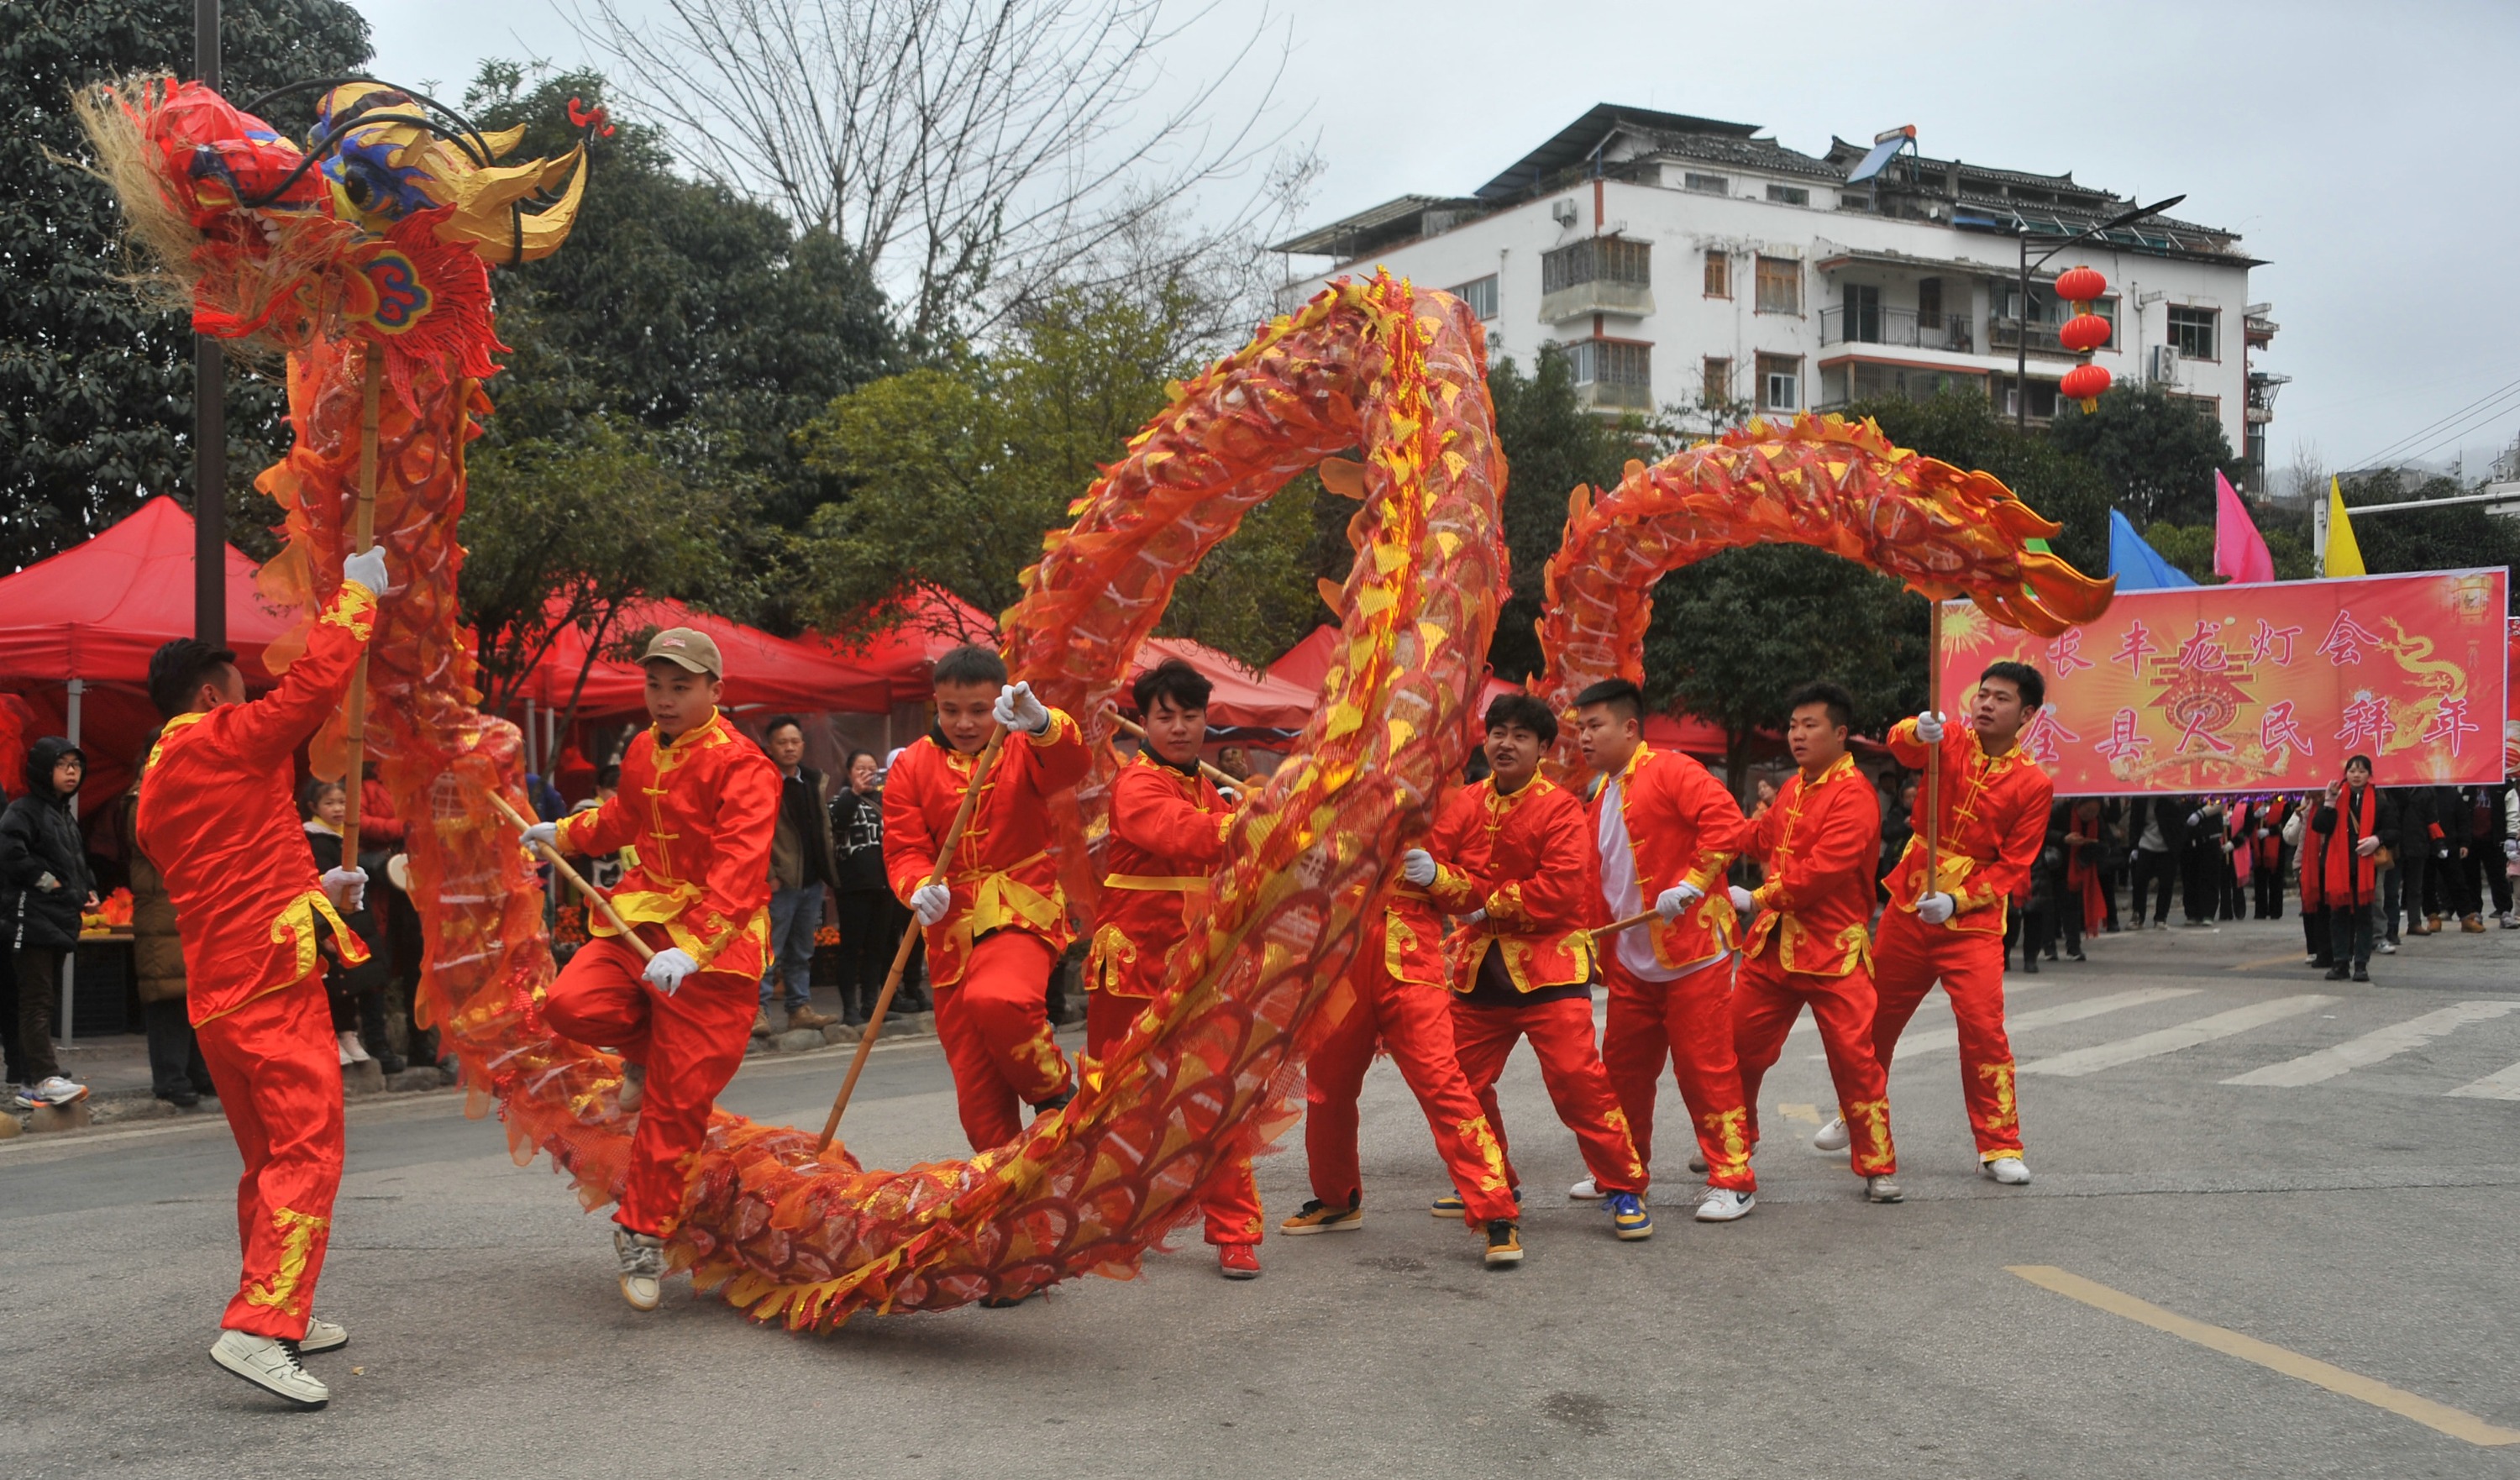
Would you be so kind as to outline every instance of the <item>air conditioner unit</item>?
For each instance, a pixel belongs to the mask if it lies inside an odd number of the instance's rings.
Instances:
[[[1563,199],[1553,202],[1552,209],[1552,219],[1562,228],[1572,228],[1578,220],[1578,207],[1572,199]]]
[[[2177,346],[2169,344],[2151,346],[2146,378],[2153,383],[2174,383],[2178,381],[2180,360]]]

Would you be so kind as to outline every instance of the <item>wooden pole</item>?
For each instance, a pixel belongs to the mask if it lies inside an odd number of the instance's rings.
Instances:
[[[818,1142],[817,1154],[830,1147],[906,970],[908,962],[924,928],[914,913],[900,943]],[[926,882],[930,884],[942,882],[951,869],[953,858],[988,777],[1002,750],[1007,731],[998,726],[981,752]]]
[[[1229,786],[1238,791],[1249,789],[1251,783],[1246,779],[1238,779],[1202,760],[1198,764],[1200,772],[1210,781],[1221,786]],[[1121,714],[1115,709],[1105,709],[1104,714],[1117,728],[1145,743],[1151,745],[1151,741],[1144,728]]]
[[[1638,914],[1593,929],[1590,933],[1596,940],[1653,921],[1659,918],[1659,911],[1648,909]]]
[[[1939,805],[1941,742],[1937,741],[1928,748],[1925,776],[1927,822],[1923,878],[1918,898],[1937,891],[1940,818]],[[1943,601],[1929,597],[1928,680],[1928,711],[1941,714],[1941,675]]]
[[[366,345],[362,383],[361,438],[352,552],[361,555],[373,548],[382,376],[381,350],[373,343]],[[364,650],[357,660],[345,700],[344,845],[349,861],[356,863],[363,788],[367,703],[368,653]]]
[[[568,882],[573,885],[644,960],[652,960],[655,953],[627,924],[616,913],[608,896],[577,873],[552,845],[536,841],[532,846]],[[508,821],[521,831],[531,826],[495,790],[488,793],[493,804]]]

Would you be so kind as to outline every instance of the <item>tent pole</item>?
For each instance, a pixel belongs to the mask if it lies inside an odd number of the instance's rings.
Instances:
[[[74,1027],[73,1016],[75,985],[76,951],[75,947],[65,954],[61,984],[61,1003],[57,1036],[64,1047],[73,1044]],[[80,746],[82,732],[82,704],[85,683],[74,676],[67,682],[66,716],[67,739],[73,747]],[[77,816],[77,799],[74,793],[69,801],[69,811],[74,820]]]

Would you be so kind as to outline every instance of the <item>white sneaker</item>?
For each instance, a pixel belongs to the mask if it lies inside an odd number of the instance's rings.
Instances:
[[[1747,1215],[1755,1205],[1755,1195],[1731,1189],[1710,1188],[1694,1213],[1695,1221],[1713,1223],[1734,1221]]]
[[[349,1064],[370,1061],[371,1056],[364,1047],[356,1030],[345,1030],[338,1035],[343,1064]]]
[[[1867,1196],[1869,1201],[1875,1203],[1898,1203],[1904,1200],[1904,1190],[1891,1175],[1874,1175],[1867,1178]]]
[[[1600,1200],[1604,1195],[1598,1188],[1594,1178],[1588,1177],[1570,1186],[1568,1196],[1575,1200]]]
[[[301,1368],[295,1343],[226,1328],[209,1352],[216,1365],[283,1399],[307,1410],[323,1409],[329,1401],[329,1388]]]
[[[2378,947],[2379,954],[2390,955],[2398,954],[2398,944],[2393,941],[2383,940]]]
[[[87,1097],[89,1092],[87,1087],[60,1075],[54,1075],[46,1078],[24,1092],[23,1099],[38,1104],[58,1106],[75,1102]]]
[[[348,1344],[349,1336],[345,1328],[338,1323],[310,1316],[307,1327],[297,1344],[300,1355],[320,1354],[340,1349]]]
[[[352,1065],[354,1061],[347,1042],[351,1035],[345,1034],[337,1034],[337,1049],[339,1066],[345,1069]]]
[[[1836,1152],[1846,1150],[1850,1144],[1850,1134],[1842,1116],[1834,1117],[1821,1128],[1813,1137],[1811,1144],[1815,1150],[1822,1152]]]
[[[619,1265],[619,1284],[625,1298],[633,1308],[644,1312],[656,1310],[661,1303],[661,1281],[665,1274],[664,1244],[661,1238],[616,1229],[614,1238]]]
[[[2029,1184],[2031,1178],[2023,1160],[2016,1156],[2002,1156],[1983,1163],[1982,1169],[1985,1174],[2000,1184],[2009,1186],[2021,1186]]]

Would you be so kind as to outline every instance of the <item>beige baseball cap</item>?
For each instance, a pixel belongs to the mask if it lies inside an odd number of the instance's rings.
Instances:
[[[675,627],[659,631],[651,640],[641,657],[641,663],[661,659],[671,661],[693,672],[722,678],[724,674],[722,655],[715,642],[704,633],[688,627]]]

